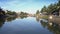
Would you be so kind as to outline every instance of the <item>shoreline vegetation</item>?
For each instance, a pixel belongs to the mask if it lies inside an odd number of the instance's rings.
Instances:
[[[29,34],[30,33],[31,34],[31,33],[34,34],[34,33],[37,34],[40,33],[41,34],[42,33],[42,34],[48,34],[49,33],[49,34],[60,34],[60,0],[58,0],[58,2],[57,3],[51,4],[49,6],[44,6],[44,7],[43,6],[41,10],[37,10],[35,14],[29,14],[30,13],[24,12],[24,11],[20,11],[19,13],[18,11],[11,11],[11,10],[3,10],[2,7],[0,7],[0,30],[2,31],[0,33],[2,33],[5,34],[6,33],[6,34],[10,34],[11,33],[11,34],[15,34],[15,33],[18,34],[19,33],[25,34],[25,33],[27,34],[28,33]],[[29,5],[28,5],[30,7]],[[33,8],[31,7],[33,9]],[[14,4],[13,5],[14,5]],[[27,5],[27,4],[26,4]],[[31,6],[32,6],[32,5]],[[25,7],[26,8],[26,7]],[[17,9],[17,8],[16,8]],[[24,9],[24,8],[23,8]],[[51,19],[50,18],[51,18]]]
[[[37,10],[36,15],[38,18],[48,19],[50,15],[51,16],[54,15],[55,16],[59,16],[60,14],[60,0],[57,1],[59,2],[52,4],[48,5],[50,6],[45,6],[40,10],[42,11]]]
[[[42,11],[37,10],[36,14],[30,14],[22,11],[19,13],[14,12],[16,11],[10,11],[8,10],[4,11],[1,7],[0,10],[0,17],[5,17],[3,16],[8,17],[19,17],[17,16],[22,17],[30,17],[28,16],[32,17],[36,17],[46,19],[48,19],[49,15],[59,15],[60,7],[60,0],[58,0],[58,3],[52,4],[51,3],[48,7],[44,6],[41,10]]]

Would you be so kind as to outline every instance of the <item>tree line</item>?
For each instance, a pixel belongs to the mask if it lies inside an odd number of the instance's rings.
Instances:
[[[21,16],[19,17],[23,16],[27,16],[29,14],[27,13],[22,11],[19,13],[14,12],[16,11],[6,10],[6,11],[1,8],[0,9],[0,17],[1,15],[3,16],[7,15],[6,16]],[[18,14],[19,14],[20,15],[18,15]]]
[[[37,10],[36,14],[43,13],[48,14],[46,15],[53,13],[51,12],[60,10],[60,0],[57,1],[59,2],[52,4],[51,4],[47,7],[48,6],[44,6],[41,10],[42,11]]]

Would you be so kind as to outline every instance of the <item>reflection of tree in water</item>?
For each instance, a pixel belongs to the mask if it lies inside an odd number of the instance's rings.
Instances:
[[[36,21],[40,22],[39,21],[39,18],[37,17],[36,16]]]
[[[15,20],[15,19],[19,17],[7,17],[6,20],[8,22]],[[27,16],[22,16],[19,18],[24,19],[22,18],[27,18]]]
[[[47,29],[55,34],[60,34],[60,25],[59,27],[56,23],[55,27],[54,25],[50,25],[48,24],[49,22],[48,23],[41,21],[40,21],[42,26],[45,27],[47,27]]]
[[[42,26],[45,28],[47,25],[47,23],[42,21],[43,20],[40,21]]]
[[[53,32],[55,34],[60,34],[60,25],[59,27],[56,23],[55,27],[54,25],[50,26],[50,25],[47,26],[49,30]]]
[[[5,21],[5,18],[0,18],[0,27],[2,27]]]
[[[16,19],[16,17],[7,17],[7,22],[11,21]]]
[[[27,16],[20,16],[21,19],[27,18]]]

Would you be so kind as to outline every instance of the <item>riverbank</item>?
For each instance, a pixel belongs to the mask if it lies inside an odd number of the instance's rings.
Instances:
[[[47,19],[48,19],[49,16],[47,15],[39,15],[38,18]]]
[[[48,19],[49,16],[45,15],[46,16],[42,16],[41,18],[46,19]]]

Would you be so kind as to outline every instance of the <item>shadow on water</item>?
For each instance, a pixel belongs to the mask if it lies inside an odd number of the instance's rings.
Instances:
[[[0,18],[0,27],[2,27],[5,21],[5,18]]]
[[[21,19],[27,18],[27,16],[20,16]]]
[[[16,19],[18,17],[3,17],[3,15],[1,19],[0,17],[0,27],[2,27],[5,22],[10,22]],[[21,19],[28,18],[26,16],[22,16],[22,17],[19,18]]]
[[[8,22],[12,21],[16,19],[16,17],[8,17],[6,18],[7,22]]]
[[[0,29],[7,20],[7,22],[17,19],[15,17],[4,17],[0,18]]]
[[[45,22],[44,20],[40,20],[40,22],[43,27],[48,29],[49,31],[54,33],[55,34],[60,34],[60,26],[58,24],[54,24],[50,25],[49,23],[55,23],[53,22],[49,22],[51,21]]]
[[[39,22],[39,18],[37,17],[36,16],[36,21]]]

